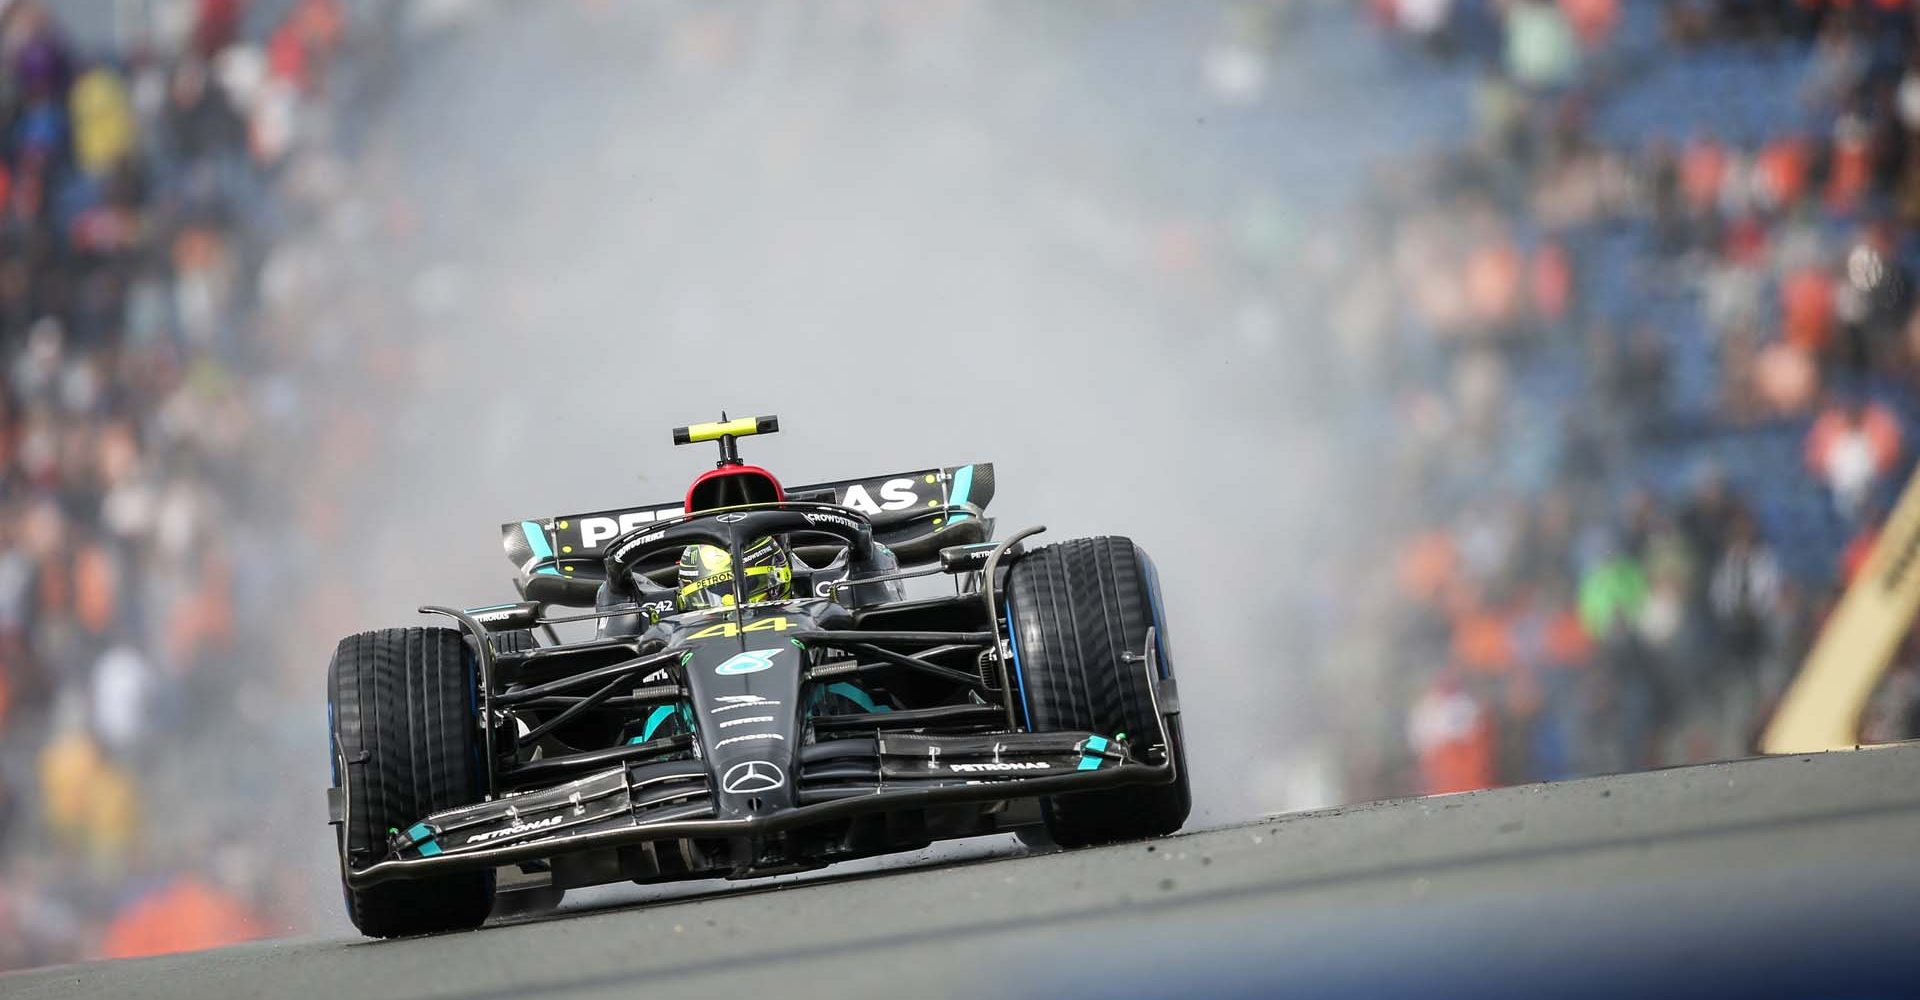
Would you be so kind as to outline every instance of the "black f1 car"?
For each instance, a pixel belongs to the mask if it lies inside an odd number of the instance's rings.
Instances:
[[[778,430],[775,417],[758,417],[676,428],[675,443],[719,442],[720,463],[696,479],[683,502],[509,523],[502,527],[523,600],[484,608],[423,607],[453,625],[367,631],[340,641],[328,671],[334,778],[329,798],[349,916],[364,935],[396,936],[478,926],[491,912],[499,886],[537,884],[547,893],[606,882],[761,877],[1005,830],[1067,847],[1167,834],[1181,827],[1190,809],[1175,690],[1154,563],[1128,538],[1098,537],[1027,549],[1039,526],[993,541],[993,466],[983,463],[785,490],[767,470],[741,463],[736,438]],[[906,600],[905,579],[949,576],[952,594]],[[593,638],[562,642],[554,625],[590,622]],[[754,551],[774,563],[749,569]]]

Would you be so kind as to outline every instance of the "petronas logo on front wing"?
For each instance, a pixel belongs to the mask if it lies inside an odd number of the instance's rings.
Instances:
[[[784,650],[784,646],[769,649],[744,651],[730,658],[716,667],[715,672],[720,675],[734,675],[754,673],[770,669],[773,665],[773,657]]]

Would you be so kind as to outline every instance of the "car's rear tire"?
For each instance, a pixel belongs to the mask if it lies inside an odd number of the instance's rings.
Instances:
[[[1006,603],[1017,675],[1029,726],[1035,731],[1074,730],[1114,736],[1124,732],[1135,747],[1157,743],[1160,730],[1143,665],[1122,655],[1144,653],[1149,628],[1157,625],[1157,657],[1164,676],[1171,676],[1154,567],[1145,552],[1125,537],[1097,537],[1074,540],[1033,551],[1014,564],[1008,578]],[[1183,825],[1192,807],[1178,721],[1169,725],[1169,752],[1177,767],[1177,779],[1170,784],[1126,787],[1051,797],[1041,803],[1051,841],[1069,847],[1172,834]]]
[[[492,869],[417,879],[393,880],[357,890],[344,884],[346,860],[363,863],[384,857],[389,830],[405,828],[433,812],[479,801],[483,782],[475,719],[476,680],[473,656],[458,630],[417,627],[360,633],[339,642],[329,669],[329,706],[334,738],[349,779],[348,821],[341,829],[343,886],[349,918],[366,936],[394,937],[477,927],[487,918],[496,889]]]

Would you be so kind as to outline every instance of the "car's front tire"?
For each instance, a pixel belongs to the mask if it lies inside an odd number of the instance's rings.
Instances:
[[[430,813],[478,801],[483,793],[475,711],[476,683],[473,657],[458,630],[418,627],[365,632],[340,641],[329,668],[329,708],[340,765],[344,763],[350,800],[341,833],[343,887],[350,919],[366,936],[391,937],[477,927],[486,919],[495,897],[495,875],[491,869],[416,879],[392,880],[357,890],[344,884],[347,860],[362,864],[386,856],[389,830],[404,829]]]
[[[1013,650],[1029,725],[1035,731],[1080,730],[1112,737],[1124,732],[1135,747],[1158,743],[1160,729],[1143,664],[1134,658],[1145,651],[1149,628],[1161,621],[1153,565],[1146,553],[1125,537],[1094,537],[1047,546],[1018,559],[1008,575],[1006,605]],[[1176,764],[1177,780],[1164,785],[1140,785],[1051,797],[1041,804],[1051,841],[1066,847],[1112,842],[1173,833],[1183,825],[1192,807],[1178,720],[1170,722],[1167,752]],[[1157,652],[1162,671],[1172,670],[1163,641]]]

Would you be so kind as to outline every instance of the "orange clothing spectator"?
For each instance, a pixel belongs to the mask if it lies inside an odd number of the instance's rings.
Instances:
[[[1841,554],[1842,585],[1850,585],[1862,570],[1880,536],[1881,528],[1877,525],[1869,525],[1851,539]]]
[[[1898,458],[1902,444],[1902,436],[1897,420],[1884,405],[1872,403],[1862,406],[1834,406],[1822,413],[1809,431],[1806,447],[1806,457],[1810,468],[1817,472],[1828,468],[1839,459],[1838,453],[1857,444],[1862,446],[1872,469],[1878,473],[1890,472]]]
[[[192,38],[193,49],[201,58],[210,60],[237,39],[246,12],[247,0],[199,0],[196,8]]]
[[[1522,259],[1518,250],[1509,242],[1502,240],[1475,250],[1469,257],[1465,277],[1467,298],[1471,317],[1480,325],[1498,327],[1510,323],[1517,315],[1522,289]]]
[[[72,585],[71,568],[65,560],[50,558],[42,564],[38,584],[38,610],[43,617],[52,619],[66,617],[71,611]]]
[[[1593,651],[1592,640],[1585,630],[1575,609],[1569,607],[1551,617],[1545,630],[1543,647],[1546,655],[1551,663],[1562,666],[1582,666],[1590,661]]]
[[[1734,220],[1727,226],[1721,251],[1726,263],[1758,268],[1763,265],[1771,233],[1758,219],[1748,216]]]
[[[1620,17],[1619,0],[1560,0],[1560,7],[1584,48],[1591,50],[1606,45],[1611,39]]]
[[[1803,413],[1812,405],[1819,388],[1820,378],[1818,368],[1808,353],[1788,343],[1776,342],[1762,348],[1752,366],[1754,388],[1765,407],[1772,415],[1789,415]]]
[[[273,32],[267,44],[267,60],[269,71],[273,78],[287,83],[302,91],[308,89],[312,79],[308,57],[300,37],[290,23]]]
[[[1682,150],[1680,161],[1680,186],[1687,208],[1695,214],[1705,214],[1717,206],[1722,182],[1727,170],[1727,155],[1724,147],[1709,137],[1701,136],[1690,140]]]
[[[1556,241],[1549,241],[1536,250],[1530,261],[1529,282],[1533,308],[1537,317],[1548,323],[1557,323],[1566,318],[1570,307],[1573,290],[1573,276],[1571,263],[1563,245]]]
[[[298,33],[304,44],[317,55],[329,59],[344,39],[347,13],[341,0],[301,0],[300,4],[291,14],[288,22]]]
[[[1880,403],[1852,404],[1831,406],[1816,419],[1805,442],[1805,460],[1810,471],[1832,491],[1838,511],[1847,518],[1859,515],[1879,483],[1893,471],[1903,448],[1902,434],[1896,417]]]
[[[1483,674],[1507,674],[1513,669],[1517,661],[1510,620],[1507,616],[1491,611],[1475,610],[1462,613],[1454,623],[1452,653],[1458,663],[1467,670]]]
[[[1785,276],[1781,282],[1780,296],[1784,337],[1790,345],[1813,356],[1823,353],[1831,343],[1834,325],[1835,289],[1833,278],[1823,268],[1803,267]]]
[[[169,656],[176,663],[191,661],[203,652],[224,650],[231,646],[235,633],[231,570],[221,557],[210,555],[206,560],[197,589],[176,602],[170,617],[166,648]]]
[[[1458,553],[1450,533],[1436,530],[1425,533],[1409,541],[1403,549],[1397,562],[1397,579],[1401,592],[1410,600],[1421,603],[1437,603],[1453,580],[1458,566]]]
[[[1849,214],[1856,209],[1869,188],[1873,169],[1871,136],[1867,125],[1856,118],[1846,117],[1836,125],[1829,167],[1825,199],[1828,210],[1837,214]]]
[[[117,576],[112,557],[105,548],[97,543],[85,545],[74,557],[74,608],[76,619],[89,631],[97,635],[105,633],[116,620],[116,606]]]
[[[312,92],[323,82],[326,66],[343,38],[345,27],[345,12],[338,0],[301,0],[285,21],[270,37],[267,48],[269,70],[274,78],[287,82],[302,92]]]
[[[1491,787],[1497,783],[1497,747],[1496,730],[1492,714],[1450,674],[1443,674],[1416,700],[1409,713],[1408,740],[1418,760],[1422,794],[1456,793]]]
[[[1768,143],[1756,156],[1755,171],[1761,182],[1767,199],[1776,207],[1785,207],[1798,202],[1805,193],[1808,181],[1809,159],[1806,142],[1798,137],[1783,137]]]
[[[241,942],[262,936],[267,929],[241,900],[192,876],[182,876],[164,887],[141,898],[124,908],[108,927],[101,948],[101,958],[129,958],[203,950]]]

